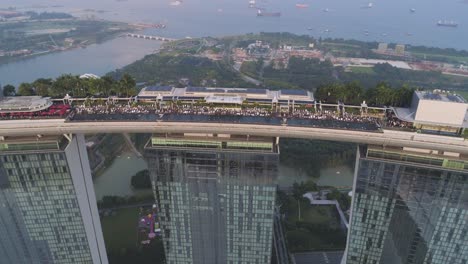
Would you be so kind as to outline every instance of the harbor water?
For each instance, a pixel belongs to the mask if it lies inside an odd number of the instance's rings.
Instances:
[[[301,1],[308,4],[308,8],[297,8],[294,1],[269,0],[271,1],[258,0],[256,6],[270,12],[281,12],[281,17],[257,17],[257,9],[249,7],[248,0],[231,1],[223,0],[183,1],[179,6],[171,6],[169,0],[156,1],[138,0],[80,0],[64,0],[59,3],[55,0],[1,0],[0,8],[15,7],[19,10],[69,12],[78,17],[93,17],[111,20],[139,23],[166,23],[167,29],[148,29],[144,33],[176,38],[211,36],[222,36],[247,33],[270,32],[290,32],[298,34],[311,35],[318,38],[335,38],[356,39],[368,41],[390,42],[448,48],[467,49],[468,37],[468,2],[457,0],[395,0],[391,1],[381,0],[372,1],[371,9],[368,1],[356,0],[334,0]],[[154,41],[120,38],[83,49],[45,55],[27,60],[12,63],[0,66],[0,84],[4,85],[8,83],[16,85],[22,82],[29,82],[40,77],[54,77],[66,73],[78,74],[89,73],[100,75],[130,63],[157,49],[160,44]],[[456,28],[436,26],[439,20],[455,21],[460,25]]]

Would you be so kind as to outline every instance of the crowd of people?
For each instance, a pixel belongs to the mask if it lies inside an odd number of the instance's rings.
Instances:
[[[109,105],[97,105],[91,106],[79,105],[75,106],[75,115],[106,114],[148,114],[155,111],[153,106],[143,105],[132,106],[128,105],[111,104]]]
[[[202,106],[186,105],[159,107],[152,105],[114,105],[105,105],[89,106],[79,105],[75,107],[75,114],[80,116],[78,120],[83,120],[87,119],[92,120],[114,120],[119,119],[123,120],[129,117],[129,115],[136,114],[142,116],[142,120],[148,120],[148,116],[144,117],[146,115],[151,115],[157,118],[165,115],[169,115],[173,116],[177,115],[206,116],[220,117],[224,116],[251,117],[267,117],[280,118],[285,120],[290,119],[323,120],[352,123],[380,124],[380,119],[375,117],[364,116],[347,113],[340,113],[332,111],[328,111],[316,112],[300,108],[294,110],[290,109],[285,111],[272,111],[272,109],[255,107],[251,108],[226,108]]]
[[[202,106],[189,106],[167,107],[156,108],[156,107],[148,105],[139,105],[135,106],[127,105],[106,105],[88,106],[80,105],[75,107],[75,114],[80,115],[107,114],[111,115],[114,114],[165,114],[200,115],[218,115],[241,116],[252,116],[271,117],[294,118],[311,119],[326,120],[333,120],[351,122],[366,122],[373,123],[378,122],[378,118],[373,117],[356,115],[348,113],[340,113],[329,111],[315,112],[303,109],[297,109],[293,111],[280,111],[276,112],[265,108],[221,108]]]
[[[386,123],[386,127],[398,128],[407,129],[412,129],[413,126],[412,123],[407,122],[403,121],[400,120],[396,118],[391,118],[393,119],[388,119]]]
[[[325,110],[317,112],[299,107],[295,109],[283,109],[275,111],[270,108],[255,107],[249,108],[228,108],[194,105],[171,105],[159,106],[147,104],[107,104],[91,105],[79,104],[71,108],[67,105],[63,107],[54,106],[50,109],[36,113],[1,115],[2,119],[28,118],[35,117],[63,117],[68,114],[68,120],[85,120],[89,121],[102,120],[146,120],[160,119],[164,116],[186,116],[237,117],[247,118],[248,117],[260,117],[282,119],[285,124],[290,120],[304,120],[296,122],[290,122],[291,124],[318,125],[316,126],[332,124],[332,126],[341,126],[353,128],[350,124],[365,124],[366,128],[373,129],[382,126],[398,128],[411,128],[411,123],[401,121],[391,114],[384,116],[380,118],[357,114]],[[222,120],[218,118],[214,120]],[[232,119],[225,119],[228,121]]]
[[[326,110],[321,112],[313,112],[306,110],[293,111],[289,117],[290,118],[316,119],[317,120],[332,120],[348,122],[371,123],[379,123],[380,119],[374,117],[357,115],[349,113],[343,112],[345,113],[339,113],[331,111]]]

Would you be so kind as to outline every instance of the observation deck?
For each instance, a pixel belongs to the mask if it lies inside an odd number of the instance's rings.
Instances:
[[[154,120],[132,120],[128,119],[114,120],[77,120],[69,121],[62,119],[0,120],[0,137],[42,135],[111,133],[199,133],[232,134],[277,137],[296,138],[348,142],[385,146],[419,148],[427,149],[436,152],[453,152],[468,155],[468,141],[460,137],[420,134],[416,132],[397,131],[384,129],[366,129],[342,126],[342,123],[335,123],[331,125],[318,125],[314,122],[307,124],[302,124],[295,119],[289,119],[285,122],[276,119],[266,118],[255,119],[255,122],[233,122],[232,117],[225,119],[219,117],[215,120],[210,120],[205,117],[201,120],[185,117],[175,116],[171,119],[163,115]]]

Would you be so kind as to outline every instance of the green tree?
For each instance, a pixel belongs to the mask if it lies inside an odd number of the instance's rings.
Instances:
[[[130,75],[126,73],[125,73],[119,81],[120,91],[119,91],[121,95],[125,95],[126,97],[137,94],[135,89],[136,87],[136,82],[134,78]]]
[[[75,76],[69,74],[65,74],[58,77],[53,83],[52,87],[51,92],[49,95],[53,97],[62,97],[68,94],[72,95],[77,96],[74,92],[76,89],[75,80]]]
[[[48,79],[40,78],[33,82],[32,86],[33,86],[35,90],[37,95],[45,96],[49,95],[49,90],[52,86],[53,81],[51,80],[53,79]]]
[[[144,170],[137,172],[131,179],[131,184],[134,188],[139,189],[150,189],[151,187],[151,182],[150,175],[148,170]]]
[[[392,105],[395,100],[394,96],[395,94],[391,87],[386,83],[381,83],[377,85],[374,99],[374,103],[379,106],[390,105]]]
[[[97,95],[101,93],[101,84],[100,86],[101,79],[99,78],[80,78],[79,83],[82,93],[84,93],[86,95]]]
[[[100,85],[102,85],[100,89],[100,92],[104,95],[106,96],[113,95],[117,94],[116,85],[116,84],[113,78],[109,76],[104,76],[100,79],[101,81]]]
[[[407,107],[409,107],[411,104],[412,97],[415,90],[414,88],[410,88],[408,85],[404,85],[394,91],[395,95],[395,97],[394,95],[395,100],[393,103],[394,106]]]
[[[16,88],[12,85],[8,84],[3,87],[3,95],[6,96],[14,96],[16,92]]]
[[[342,98],[345,103],[349,104],[358,105],[361,103],[365,93],[363,87],[357,81],[353,81],[353,82],[345,84],[345,96]]]
[[[295,182],[292,187],[292,190],[293,196],[296,200],[300,200],[304,198],[302,196],[308,191],[305,184],[303,182],[299,183]]]
[[[30,96],[35,94],[35,92],[32,85],[29,83],[21,83],[18,89],[18,93],[22,96]]]
[[[344,193],[342,193],[336,189],[333,189],[332,192],[328,193],[327,195],[327,199],[330,200],[337,200],[340,205],[341,209],[345,211],[349,209],[351,204],[351,199],[348,194]]]

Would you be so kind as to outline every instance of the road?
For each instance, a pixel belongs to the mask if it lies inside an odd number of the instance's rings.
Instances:
[[[135,155],[140,158],[144,156],[138,151],[133,143],[130,138],[129,134],[127,133],[123,133],[123,136],[128,146]]]
[[[232,52],[231,54],[232,48],[236,47],[237,41],[232,41],[229,46],[226,47],[223,53],[223,58],[225,62],[229,65],[232,65],[232,69],[238,73],[241,78],[245,81],[253,84],[259,86],[263,83],[260,81],[255,79],[248,76],[244,74],[240,71],[241,63],[235,62],[237,63],[232,63],[231,58]]]
[[[244,74],[240,71],[241,63],[237,63],[237,62],[233,65],[233,69],[237,72],[238,72],[241,78],[245,81],[253,84],[257,86],[259,86],[263,83],[262,82],[256,79],[250,77]]]

